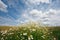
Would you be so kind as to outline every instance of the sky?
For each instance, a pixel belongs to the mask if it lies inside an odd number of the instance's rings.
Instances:
[[[43,24],[55,26],[60,26],[60,0],[0,0],[0,26],[5,26],[9,25],[7,26],[13,25],[11,26],[15,25],[14,26],[22,24],[30,21],[39,22]]]

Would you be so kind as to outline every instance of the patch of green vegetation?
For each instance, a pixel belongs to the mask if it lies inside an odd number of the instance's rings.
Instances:
[[[34,24],[26,24],[28,25],[23,25],[16,27],[0,27],[0,40],[60,40],[60,28],[59,30],[60,27],[44,27]],[[6,28],[7,28],[7,29],[6,30]]]

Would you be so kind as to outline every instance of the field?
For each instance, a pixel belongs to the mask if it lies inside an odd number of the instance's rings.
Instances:
[[[13,26],[0,26],[0,40],[60,40],[60,27],[46,27],[48,26],[44,27],[36,25],[22,25],[20,26],[15,27]]]

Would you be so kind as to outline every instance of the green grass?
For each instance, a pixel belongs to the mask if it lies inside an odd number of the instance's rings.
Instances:
[[[31,25],[23,25],[16,27],[11,27],[13,26],[7,27],[9,26],[2,26],[4,27],[0,26],[0,40],[60,40],[60,27],[43,27],[38,25],[32,24],[33,25],[29,24]]]

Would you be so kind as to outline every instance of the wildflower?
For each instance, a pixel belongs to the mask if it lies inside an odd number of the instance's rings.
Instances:
[[[7,33],[7,31],[6,29],[4,33]]]
[[[26,30],[26,28],[22,29],[25,30]]]
[[[53,39],[56,40],[56,38]]]
[[[30,36],[29,38],[28,36],[28,40],[31,40]]]
[[[4,31],[1,31],[2,34]]]
[[[21,33],[20,35],[22,35]]]
[[[52,33],[51,31],[50,33]]]
[[[1,39],[2,40],[4,40],[3,36]]]
[[[11,30],[12,30],[12,28],[8,29]]]
[[[15,34],[13,33],[9,33],[9,35]]]
[[[41,36],[41,37],[45,39],[45,35]]]
[[[3,31],[1,31],[2,35],[3,35],[7,33],[7,30]]]
[[[23,33],[23,35],[27,35],[27,33]]]
[[[34,36],[30,35],[31,39],[33,39],[33,37]]]
[[[36,29],[32,29],[32,31],[36,31]]]

